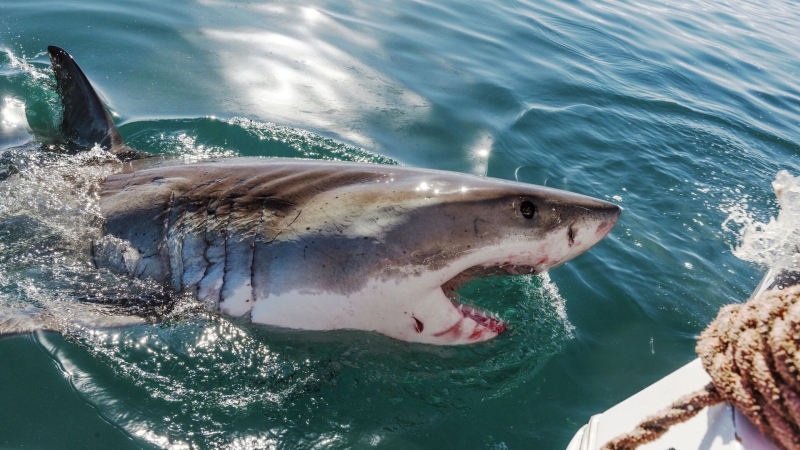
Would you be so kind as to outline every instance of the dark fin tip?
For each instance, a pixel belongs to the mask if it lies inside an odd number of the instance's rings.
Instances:
[[[57,84],[57,91],[61,99],[64,111],[60,127],[62,135],[72,144],[82,148],[90,148],[97,144],[113,153],[130,152],[129,148],[125,147],[123,140],[106,108],[89,81],[72,56],[60,47],[51,45],[47,47]]]

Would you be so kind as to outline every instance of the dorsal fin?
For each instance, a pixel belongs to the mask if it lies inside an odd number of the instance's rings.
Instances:
[[[96,144],[115,154],[126,153],[130,151],[124,144],[122,137],[118,131],[110,115],[94,89],[71,55],[61,48],[49,45],[48,50],[57,83],[57,90],[60,96],[64,108],[61,129],[62,135],[71,142],[81,147],[90,148]]]

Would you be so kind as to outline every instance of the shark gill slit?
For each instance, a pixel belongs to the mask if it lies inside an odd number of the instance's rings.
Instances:
[[[172,189],[170,207],[169,222],[165,233],[168,255],[168,264],[170,268],[170,275],[169,279],[173,290],[180,291],[182,287],[182,282],[184,271],[183,260],[181,256],[183,252],[183,229],[185,225],[184,216],[186,213],[182,196],[176,196]]]
[[[223,237],[224,253],[223,266],[222,283],[219,289],[218,297],[219,299],[219,305],[225,302],[226,298],[223,298],[223,292],[225,294],[227,285],[230,281],[231,275],[228,274],[234,270],[233,263],[229,260],[233,258],[229,253],[229,249],[228,240],[234,238],[235,234],[231,232],[230,228],[232,224],[232,218],[235,212],[235,199],[231,199],[228,205],[229,210],[227,223],[226,223],[224,228],[225,232]]]
[[[222,272],[221,283],[217,292],[217,306],[220,307],[220,305],[224,300],[222,295],[225,290],[226,275],[228,271],[228,231],[233,213],[233,203],[220,205],[215,211],[215,216],[217,220],[217,224],[218,232],[221,233],[222,251]],[[227,215],[224,219],[224,227],[220,221],[219,213],[221,209],[224,216],[226,205],[228,210]]]
[[[260,202],[261,206],[261,212],[260,219],[254,231],[250,245],[250,281],[251,301],[253,304],[251,308],[255,307],[255,303],[257,299],[255,287],[255,264],[256,262],[255,257],[257,238],[262,233],[266,212],[266,197]]]
[[[186,238],[189,234],[193,225],[192,220],[193,218],[190,214],[191,201],[187,196],[183,195],[181,196],[183,203],[178,222],[180,228],[179,228],[177,237],[180,239],[180,252],[177,256],[181,261],[181,273],[180,282],[178,285],[181,292],[184,288],[184,280],[186,277],[187,268],[186,261],[184,258],[185,249],[187,245]]]
[[[174,190],[170,190],[170,197],[167,203],[164,218],[162,237],[161,241],[158,246],[157,252],[161,254],[161,261],[167,264],[162,264],[168,273],[166,278],[172,285],[172,269],[170,260],[169,235],[171,218],[173,207],[173,203],[175,199],[175,194]],[[165,252],[167,258],[163,258]]]
[[[184,268],[184,275],[182,279],[182,289],[186,289],[196,287],[205,275],[209,262],[206,258],[205,218],[207,213],[205,206],[193,201],[187,196],[187,210],[184,216],[187,228],[184,235],[184,240],[190,239],[192,244],[199,244],[194,246],[191,245],[187,246],[185,241],[182,250],[182,256]],[[197,268],[198,264],[195,263],[202,258],[202,273],[196,270],[187,274],[186,267]]]
[[[216,244],[215,239],[216,230],[214,230],[215,224],[217,220],[217,212],[218,208],[214,207],[212,211],[212,202],[210,199],[205,206],[206,213],[205,224],[205,240],[206,246],[204,254],[207,264],[203,277],[197,282],[198,290],[198,297],[202,295],[201,301],[208,303],[208,298],[205,287],[214,281],[211,278],[214,274],[218,262],[214,261],[212,253]],[[219,293],[218,291],[213,305],[215,311],[219,311]]]
[[[227,230],[231,214],[228,204],[219,204],[214,211],[214,224],[218,245],[222,245],[221,252],[221,261],[217,263],[221,265],[222,274],[219,277],[219,285],[216,289],[215,295],[216,299],[216,305],[219,309],[223,300],[222,295],[225,285],[225,273],[227,270],[227,254],[228,250],[227,239]],[[226,208],[227,210],[227,218],[226,215]]]
[[[208,255],[210,247],[208,228],[208,215],[209,201],[199,206],[199,211],[203,211],[202,224],[202,228],[204,247],[202,253],[202,255],[206,263],[203,274],[196,283],[198,286],[208,275],[212,263]]]
[[[214,257],[215,248],[218,244],[218,234],[214,227],[217,226],[217,208],[213,207],[210,200],[208,207],[206,219],[206,232],[207,246],[206,253],[209,264],[206,273],[200,283],[198,291],[203,293],[205,302],[210,298],[215,298],[214,303],[215,311],[220,311],[219,299],[218,295],[214,296],[213,291],[208,286],[213,285],[219,263]]]
[[[259,294],[263,294],[261,298],[265,298],[268,294],[269,280],[268,276],[269,266],[272,262],[266,255],[268,246],[270,241],[265,239],[264,232],[267,225],[267,219],[270,214],[267,204],[269,197],[266,197],[262,203],[262,211],[261,220],[253,239],[253,245],[251,271],[251,289],[253,293],[254,301],[258,301]],[[259,254],[260,258],[256,257]]]
[[[230,211],[228,217],[225,254],[225,267],[221,292],[221,302],[227,301],[242,287],[237,281],[248,287],[249,293],[244,301],[249,311],[253,306],[252,272],[254,240],[258,225],[252,221],[247,220],[252,204],[246,201],[238,201],[234,198],[229,205]]]

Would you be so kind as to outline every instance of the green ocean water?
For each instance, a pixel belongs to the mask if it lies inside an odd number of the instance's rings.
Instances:
[[[5,121],[0,149],[0,308],[52,310],[66,333],[29,333],[0,339],[0,448],[215,448],[562,449],[584,422],[694,358],[694,339],[723,304],[745,300],[766,270],[734,256],[741,222],[725,220],[744,214],[763,221],[778,213],[770,183],[779,169],[800,175],[800,4],[786,0],[760,2],[506,1],[369,1],[238,2],[222,0],[172,1],[0,1],[0,121]],[[510,321],[509,332],[488,343],[458,348],[415,345],[354,331],[315,333],[259,328],[206,313],[186,299],[155,324],[98,332],[81,320],[75,298],[90,291],[136,294],[154,287],[98,272],[85,254],[96,219],[92,195],[72,187],[103,175],[101,168],[82,158],[40,155],[40,146],[54,140],[59,111],[45,47],[62,46],[74,56],[111,109],[128,144],[146,152],[179,154],[190,160],[216,155],[275,156],[367,161],[451,170],[546,185],[613,201],[625,208],[615,230],[595,248],[542,278],[488,280],[468,285],[461,294]],[[14,125],[21,104],[34,135]],[[12,159],[19,173],[2,175]]]

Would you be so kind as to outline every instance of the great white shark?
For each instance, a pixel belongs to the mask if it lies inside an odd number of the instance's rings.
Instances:
[[[174,292],[190,292],[216,312],[262,324],[306,330],[354,329],[377,332],[400,340],[443,345],[468,344],[492,339],[505,331],[508,325],[494,314],[462,303],[452,293],[462,283],[483,276],[543,273],[583,253],[606,236],[619,218],[620,208],[612,203],[573,193],[528,184],[429,169],[359,163],[259,158],[226,158],[191,164],[160,164],[127,147],[99,96],[72,57],[64,50],[51,45],[48,49],[63,106],[62,134],[74,147],[89,148],[97,145],[128,162],[120,172],[107,177],[100,185],[100,205],[104,221],[104,235],[92,246],[96,266],[141,279],[153,279]]]

